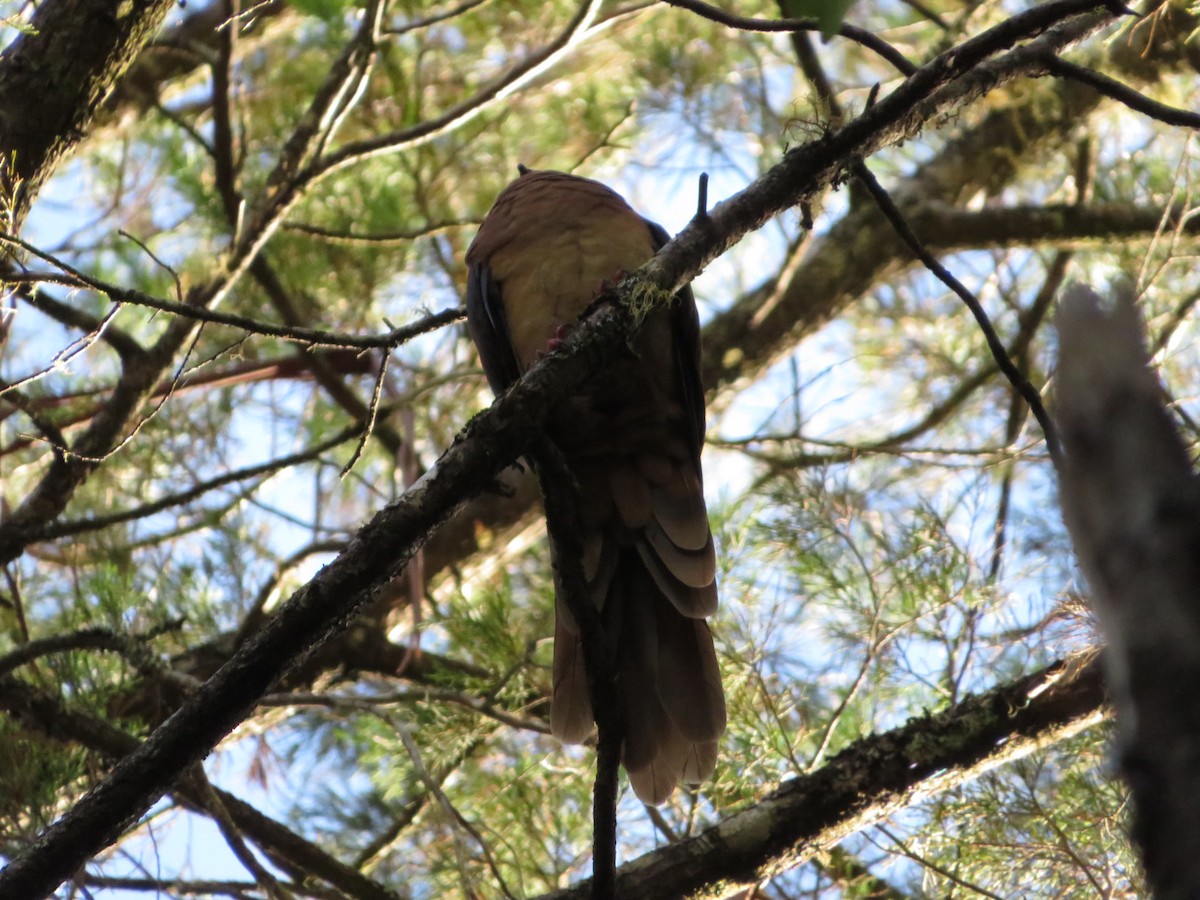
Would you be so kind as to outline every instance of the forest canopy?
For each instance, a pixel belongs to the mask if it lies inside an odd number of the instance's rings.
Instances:
[[[618,897],[862,898],[1144,895],[1085,582],[1059,508],[1056,301],[1072,283],[1133,299],[1160,399],[1190,461],[1197,441],[1196,129],[1200,127],[1200,17],[1194,4],[860,0],[836,29],[808,18],[824,4],[485,0],[217,0],[208,4],[46,0],[0,4],[0,182],[5,260],[0,318],[0,864],[0,897],[588,897],[595,748],[562,746],[548,734],[555,582],[536,481],[525,458],[548,415],[626,341],[623,318],[604,316],[495,403],[463,323],[467,245],[518,165],[587,175],[611,186],[676,238],[618,289],[661,300],[689,282],[699,303],[707,429],[703,460],[722,602],[711,623],[730,715],[714,778],[648,808],[620,784]]]

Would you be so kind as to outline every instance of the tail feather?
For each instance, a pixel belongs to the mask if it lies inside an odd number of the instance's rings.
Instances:
[[[701,743],[712,740],[724,731],[726,723],[726,707],[712,638],[706,621],[681,617],[673,608],[660,603],[658,637],[658,664],[657,681],[659,697],[675,728],[690,741]]]
[[[582,743],[593,730],[594,722],[580,638],[577,627],[568,627],[570,614],[559,602],[556,606],[556,622],[553,655],[553,682],[550,719],[551,733],[562,742],[571,744]]]
[[[709,616],[716,611],[718,599],[715,578],[710,584],[697,588],[690,587],[682,582],[666,568],[661,559],[645,541],[639,541],[636,546],[646,570],[650,573],[663,596],[667,598],[679,613],[690,618],[701,618]]]
[[[710,777],[716,766],[718,740],[726,725],[726,709],[712,637],[705,619],[717,609],[716,560],[697,465],[667,438],[665,451],[571,457],[571,467],[580,492],[582,566],[589,597],[616,643],[617,687],[621,694],[623,740],[622,759],[637,797],[650,804],[664,803],[679,781],[698,782]],[[551,731],[560,739],[573,744],[586,740],[593,730],[593,716],[578,626],[566,605],[557,583]]]
[[[709,779],[715,771],[718,754],[718,741],[712,740],[703,742],[695,742],[689,745],[689,750],[682,769],[680,780],[688,784],[696,784],[701,783]]]
[[[700,477],[693,463],[677,463],[671,474],[671,478],[665,482],[652,483],[648,486],[654,519],[673,543],[684,550],[701,550],[711,541],[711,537]]]
[[[666,801],[685,772],[691,746],[677,735],[672,735],[656,746],[656,752],[649,762],[639,767],[626,762],[626,770],[635,793],[642,802],[657,805]]]
[[[716,573],[715,552],[712,538],[710,534],[706,543],[696,550],[685,549],[673,542],[656,520],[648,524],[644,530],[644,535],[665,567],[681,582],[689,587],[700,588],[714,583]]]
[[[623,617],[619,650],[619,667],[625,712],[623,761],[637,796],[645,802],[657,804],[667,799],[678,780],[701,781],[710,776],[716,766],[717,739],[726,727],[726,711],[712,638],[705,621],[684,617],[662,593],[639,553],[625,552],[620,561],[626,609]]]
[[[623,524],[630,529],[639,529],[645,527],[655,514],[655,510],[650,486],[631,463],[612,465],[610,472],[610,485],[615,506]]]

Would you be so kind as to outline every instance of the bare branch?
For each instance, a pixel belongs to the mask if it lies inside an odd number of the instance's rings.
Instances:
[[[1050,73],[1059,77],[1073,79],[1091,87],[1100,93],[1152,118],[1173,126],[1200,129],[1200,114],[1172,107],[1154,100],[1140,93],[1133,88],[1092,69],[1053,56],[1046,59],[1046,67]]]
[[[998,366],[1029,406],[1042,428],[1050,455],[1057,466],[1061,466],[1061,447],[1055,426],[1045,409],[1039,393],[1015,364],[1005,348],[980,303],[923,245],[904,220],[897,206],[882,188],[864,163],[860,162],[854,166],[855,175],[864,183],[881,210],[917,257],[932,272],[960,298],[972,313],[984,335],[989,348]]]
[[[821,27],[815,19],[785,19],[773,20],[752,18],[731,13],[699,0],[666,0],[669,4],[695,13],[707,19],[735,29],[757,32],[785,32],[820,31]],[[872,33],[852,25],[842,24],[838,29],[838,34],[875,52],[906,76],[914,73],[918,68],[895,48]]]
[[[277,325],[188,303],[169,300],[109,283],[89,275],[11,235],[0,234],[0,242],[15,246],[35,255],[66,273],[65,277],[43,272],[31,272],[6,277],[6,281],[19,284],[56,283],[75,288],[87,288],[103,294],[115,303],[140,306],[170,313],[197,322],[206,322],[230,326],[250,333],[280,338],[311,346],[363,349],[394,349],[411,339],[463,318],[465,314],[460,308],[444,310],[376,337],[342,334],[290,325]]]

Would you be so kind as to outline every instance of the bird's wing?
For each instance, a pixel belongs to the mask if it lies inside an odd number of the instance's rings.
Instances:
[[[486,261],[469,264],[466,301],[468,331],[478,350],[489,385],[495,394],[500,395],[519,377],[520,371],[514,354],[500,285],[494,278]]]
[[[682,392],[685,410],[688,416],[697,468],[706,428],[705,402],[701,376],[700,324],[692,288],[688,285],[677,292],[670,307],[670,315],[674,341],[673,346],[677,371]],[[671,240],[671,235],[662,226],[646,219],[653,239],[655,253]]]

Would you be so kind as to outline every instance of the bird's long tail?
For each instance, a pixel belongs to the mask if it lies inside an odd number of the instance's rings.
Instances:
[[[684,616],[661,589],[635,542],[616,548],[601,608],[604,627],[616,630],[616,670],[623,729],[623,762],[638,798],[656,804],[666,801],[678,780],[694,784],[710,777],[716,765],[718,740],[725,728],[726,710],[713,641],[705,618]],[[552,732],[565,742],[581,742],[592,732],[593,718],[578,626],[560,596],[556,605],[556,628],[554,652],[554,684],[551,720]]]

